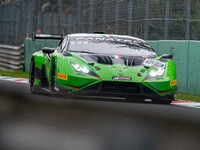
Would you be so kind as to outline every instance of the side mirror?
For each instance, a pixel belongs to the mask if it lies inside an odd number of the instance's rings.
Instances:
[[[163,54],[161,57],[161,58],[166,59],[173,59],[173,55],[169,54]]]
[[[56,50],[54,48],[50,48],[46,47],[42,49],[42,52],[48,54],[50,54],[54,52]]]

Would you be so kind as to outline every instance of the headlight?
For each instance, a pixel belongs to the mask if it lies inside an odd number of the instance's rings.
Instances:
[[[89,73],[89,69],[88,69],[84,66],[85,67],[79,66],[81,65],[71,63],[71,64],[75,71],[85,73]]]
[[[150,76],[152,77],[156,77],[161,76],[163,75],[165,70],[163,69],[165,68],[160,68],[156,71],[154,71],[154,70],[150,72]]]
[[[142,80],[144,81],[149,80],[154,78],[159,77],[164,75],[165,69],[163,68],[158,68],[157,70],[153,70]]]

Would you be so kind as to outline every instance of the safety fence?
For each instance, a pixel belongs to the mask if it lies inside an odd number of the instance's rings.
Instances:
[[[14,46],[4,45],[0,45],[0,70],[15,71],[19,71],[23,69],[23,47],[21,46]]]
[[[200,9],[199,0],[2,0],[0,3],[0,44],[15,45],[19,45],[23,43],[25,37],[30,37],[31,33],[34,32],[50,34],[58,34],[64,32],[66,34],[73,33],[101,31],[105,31],[109,33],[130,35],[132,36],[139,37],[146,40],[200,40],[200,18],[199,20]]]

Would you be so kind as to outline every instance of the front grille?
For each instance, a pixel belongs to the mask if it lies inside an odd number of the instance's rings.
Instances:
[[[127,93],[134,94],[139,94],[140,92],[140,84],[138,83],[121,82],[111,82],[107,81],[109,82],[103,82],[102,86],[101,87],[101,92],[112,93],[124,93],[129,94]]]

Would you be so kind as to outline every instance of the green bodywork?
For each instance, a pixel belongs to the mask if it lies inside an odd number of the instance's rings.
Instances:
[[[51,83],[51,79],[52,66],[55,62],[55,87],[58,89],[63,88],[71,91],[75,93],[85,89],[86,88],[101,82],[104,81],[116,82],[139,83],[145,86],[156,93],[162,98],[162,97],[166,99],[166,96],[172,94],[174,95],[176,91],[176,79],[177,81],[176,72],[176,68],[174,63],[171,59],[166,60],[162,60],[161,56],[157,56],[153,59],[164,64],[164,73],[160,76],[155,77],[147,78],[152,71],[158,71],[158,67],[153,66],[148,64],[136,66],[125,66],[121,64],[115,64],[111,65],[91,62],[89,62],[75,52],[65,51],[69,54],[67,56],[62,53],[59,53],[57,48],[53,53],[49,54],[40,51],[33,54],[31,60],[35,62],[35,67],[43,71],[43,74],[38,77],[38,78],[34,80],[34,86],[41,86],[41,81],[44,76],[47,83],[47,88]],[[76,71],[72,65],[72,64],[76,64],[82,67],[86,67],[89,73],[85,73]]]

